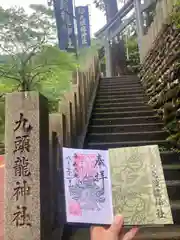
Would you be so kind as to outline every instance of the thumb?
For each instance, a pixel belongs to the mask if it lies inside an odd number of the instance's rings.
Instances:
[[[122,228],[123,224],[123,217],[121,215],[117,215],[114,220],[114,221],[110,227],[110,229],[109,230],[115,234],[117,234],[117,236],[120,232]]]

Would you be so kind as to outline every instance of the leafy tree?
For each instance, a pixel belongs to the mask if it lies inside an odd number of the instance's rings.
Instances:
[[[56,35],[55,27],[52,16],[52,11],[47,9],[41,5],[30,5],[33,12],[31,15],[26,14],[23,8],[12,8],[5,10],[0,8],[1,21],[0,30],[0,49],[7,57],[6,61],[2,62],[0,65],[0,77],[7,81],[9,79],[14,82],[18,90],[26,91],[27,90],[32,90],[39,86],[45,77],[51,76],[54,71],[64,67],[69,68],[73,67],[69,59],[69,55],[59,50],[58,47],[53,46],[55,42],[55,33]]]
[[[126,42],[126,50],[127,64],[129,69],[134,72],[135,71],[136,73],[139,69],[140,63],[139,49],[138,46],[138,42],[136,28],[136,23],[134,20],[125,30],[123,34],[124,42]]]
[[[105,5],[104,0],[94,0],[94,3],[96,7],[97,8],[104,12],[105,12]]]
[[[172,13],[171,12],[171,16],[172,24],[173,22],[175,26],[179,29],[180,29],[180,0],[177,0],[174,6]]]
[[[15,7],[4,10],[1,6],[0,9],[0,54],[1,52],[0,61],[0,146],[3,141],[4,131],[4,94],[7,92],[11,92],[15,90],[21,91],[38,90],[48,98],[50,103],[50,110],[52,111],[56,109],[56,103],[60,100],[61,92],[70,87],[71,74],[77,65],[76,60],[72,54],[60,51],[56,44],[56,28],[52,11],[42,5],[30,5],[32,12],[29,16],[23,8]]]
[[[127,61],[128,67],[131,71],[136,72],[139,70],[140,62],[139,52],[137,38],[136,36],[131,36],[127,41],[126,46],[128,50],[129,56],[128,60]]]
[[[96,7],[97,8],[104,12],[106,11],[106,6],[105,5],[107,4],[104,4],[110,2],[110,0],[94,0],[94,3]],[[117,1],[124,5],[127,1],[128,0],[119,0]]]

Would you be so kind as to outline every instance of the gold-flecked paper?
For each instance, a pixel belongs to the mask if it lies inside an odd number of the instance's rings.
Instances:
[[[123,214],[125,221],[125,225],[140,225],[163,224],[172,224],[173,222],[172,215],[163,172],[158,146],[151,146],[135,147],[116,149],[109,149],[109,158],[111,171],[112,193],[114,215],[119,214]]]

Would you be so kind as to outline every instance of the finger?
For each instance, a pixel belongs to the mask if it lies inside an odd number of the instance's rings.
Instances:
[[[95,239],[99,239],[100,237],[101,236],[102,236],[104,231],[105,231],[103,227],[98,226],[94,226],[90,228],[90,238],[91,240]]]
[[[109,230],[116,234],[119,234],[122,228],[123,224],[123,217],[119,215],[115,217],[114,221],[110,227]]]
[[[125,234],[122,240],[130,240],[134,238],[138,231],[138,229],[139,228],[136,227],[132,228],[129,232]]]
[[[90,230],[90,234],[94,234],[102,232],[105,228],[101,226],[91,226]]]

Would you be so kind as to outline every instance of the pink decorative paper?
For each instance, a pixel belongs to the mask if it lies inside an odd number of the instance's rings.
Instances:
[[[67,216],[67,220],[70,222],[91,222],[97,220],[97,223],[102,223],[102,218],[98,221],[97,217],[103,218],[103,214],[107,214],[110,219],[112,214],[111,210],[112,206],[111,199],[111,187],[109,173],[108,160],[108,156],[107,151],[83,150],[71,149],[63,148],[63,158],[65,185],[66,204]],[[98,216],[94,217],[92,216],[98,212]]]

